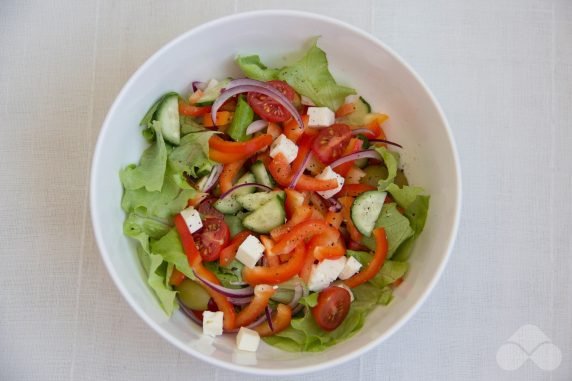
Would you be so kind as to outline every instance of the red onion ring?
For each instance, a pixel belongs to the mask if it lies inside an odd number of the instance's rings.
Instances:
[[[253,297],[239,298],[227,297],[228,301],[234,305],[242,306],[248,304],[252,301]]]
[[[329,211],[332,212],[337,212],[341,211],[342,207],[342,206],[337,200],[333,198],[326,199],[326,201],[330,204],[328,208]]]
[[[265,316],[268,323],[270,329],[274,332],[274,329],[272,321],[272,317],[271,315],[272,311],[270,307],[268,306],[266,306],[265,311]]]
[[[257,120],[253,122],[248,126],[246,130],[246,134],[249,135],[257,132],[262,130],[268,126],[268,122],[264,120],[260,119],[262,120]]]
[[[200,191],[205,192],[207,192],[215,185],[223,170],[223,166],[219,164],[220,165],[215,165],[211,171],[211,172],[204,185]]]
[[[372,142],[376,142],[383,143],[399,147],[399,148],[403,148],[403,146],[399,144],[388,140],[382,139],[371,139],[368,141]]]
[[[300,168],[294,175],[289,185],[288,184],[288,188],[294,189],[296,185],[299,180],[312,156],[312,152],[310,150],[304,159],[304,160]]]
[[[236,185],[226,192],[223,193],[219,198],[219,199],[223,199],[236,190],[243,187],[255,187],[268,191],[272,191],[272,188],[269,187],[261,184],[255,183],[242,183],[244,184],[240,184]]]
[[[217,292],[227,297],[232,298],[246,298],[254,296],[254,290],[252,287],[248,287],[239,289],[232,289],[221,286],[213,283],[201,277],[198,273],[193,270],[193,272],[198,279],[207,286]]]
[[[297,305],[298,305],[299,300],[302,298],[304,290],[301,284],[299,283],[295,286],[294,293],[292,299],[289,304],[289,306],[293,308]]]
[[[293,316],[299,312],[303,309],[304,309],[305,306],[302,304],[298,304],[292,311],[291,315]]]
[[[362,151],[353,153],[342,157],[336,160],[329,165],[332,169],[340,165],[350,161],[358,160],[364,158],[368,158],[380,160],[380,154],[372,149]]]
[[[304,129],[304,125],[300,115],[294,106],[286,96],[272,86],[262,82],[249,79],[239,79],[229,83],[219,97],[215,101],[212,107],[211,114],[212,121],[216,121],[216,113],[221,106],[230,98],[238,94],[246,92],[256,92],[268,96],[285,108],[292,116],[296,121],[300,128]]]

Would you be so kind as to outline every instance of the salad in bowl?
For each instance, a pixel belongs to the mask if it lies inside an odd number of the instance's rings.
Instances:
[[[138,242],[137,249],[149,285],[167,316],[179,309],[202,328],[204,335],[236,334],[236,345],[239,350],[256,351],[261,340],[286,351],[322,351],[360,331],[370,310],[391,303],[393,290],[407,280],[408,259],[416,238],[423,232],[430,199],[421,187],[410,185],[400,165],[400,152],[408,148],[386,138],[383,126],[389,115],[374,111],[356,89],[338,84],[328,69],[327,55],[315,41],[299,61],[281,68],[266,67],[257,55],[237,56],[235,61],[245,77],[241,78],[219,78],[193,82],[190,94],[162,93],[141,120],[143,137],[149,142],[138,163],[127,166],[119,174],[124,190],[121,205],[125,212],[124,233]]]

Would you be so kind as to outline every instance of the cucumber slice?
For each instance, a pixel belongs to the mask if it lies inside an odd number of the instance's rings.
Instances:
[[[372,231],[378,218],[384,203],[387,193],[379,191],[370,191],[363,193],[356,198],[351,209],[351,217],[354,224],[361,233],[367,237],[371,236]]]
[[[180,125],[178,105],[179,98],[177,94],[171,94],[165,98],[161,104],[158,107],[156,115],[156,119],[159,121],[164,138],[171,143],[177,145],[180,143],[180,131],[181,133]]]
[[[226,79],[219,81],[212,79],[209,83],[207,87],[204,91],[201,97],[197,100],[196,105],[199,106],[203,106],[212,105],[216,99],[219,97],[222,90],[231,80],[230,79]]]
[[[251,170],[254,175],[256,179],[256,182],[266,186],[271,187],[271,188],[275,186],[275,182],[274,181],[266,169],[262,161],[257,161],[251,166]]]
[[[178,293],[179,300],[188,308],[198,310],[203,310],[207,309],[210,298],[210,296],[201,285],[189,279],[185,279],[182,283],[175,287],[175,289]]]
[[[244,187],[235,191],[230,195],[222,199],[217,200],[214,204],[214,207],[219,211],[224,214],[234,214],[241,209],[241,205],[237,202],[236,198],[242,195],[252,193],[257,189],[254,187]],[[248,172],[237,181],[236,185],[247,183],[251,183],[255,182],[255,178],[253,174]]]
[[[243,226],[252,231],[259,233],[268,233],[274,228],[283,224],[284,224],[286,215],[283,204],[278,197],[274,197],[243,219]]]
[[[273,198],[277,196],[284,200],[284,191],[273,191],[271,192],[262,192],[254,193],[238,196],[236,199],[241,206],[249,211],[253,211],[259,208],[264,204],[269,201]]]
[[[355,111],[348,115],[338,119],[337,122],[355,126],[360,126],[364,124],[364,119],[367,114],[371,112],[371,108],[368,102],[366,101],[360,96],[357,102],[355,103],[356,107]]]
[[[229,229],[231,238],[232,238],[237,234],[244,230],[241,219],[237,216],[233,215],[224,215],[224,220],[227,225]]]

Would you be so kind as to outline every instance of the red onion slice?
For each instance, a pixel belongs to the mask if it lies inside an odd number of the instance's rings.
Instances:
[[[331,212],[337,212],[341,211],[342,207],[342,206],[337,200],[333,198],[330,198],[325,200],[329,203],[328,210]]]
[[[360,134],[366,135],[368,134],[372,136],[373,137],[375,137],[375,134],[370,130],[366,128],[358,128],[351,131],[353,136]]]
[[[217,292],[227,297],[234,298],[246,298],[254,296],[254,291],[252,287],[248,287],[239,289],[232,289],[221,286],[213,283],[201,277],[197,272],[193,271],[193,272],[198,279],[207,286]]]
[[[212,170],[203,186],[200,190],[203,192],[208,192],[216,183],[222,172],[223,168],[223,166],[219,164],[220,165],[215,165]]]
[[[177,297],[179,304],[180,307],[184,314],[191,320],[197,324],[201,326],[202,326],[202,321],[196,316],[195,315],[192,310],[187,307],[182,303],[178,297]]]
[[[256,92],[268,96],[285,108],[293,117],[301,128],[304,129],[304,124],[300,115],[294,106],[285,95],[270,85],[263,82],[246,79],[241,79],[230,82],[229,84],[213,104],[211,112],[212,121],[216,121],[216,113],[221,106],[230,98],[238,94],[248,92]],[[244,81],[249,84],[239,84],[241,83],[245,83]],[[238,81],[239,85],[235,85]]]
[[[388,140],[382,139],[371,139],[368,141],[372,142],[376,142],[383,143],[395,146],[401,148],[403,148],[403,146],[399,144]]]
[[[261,119],[253,122],[248,126],[246,130],[246,134],[249,135],[257,132],[262,130],[268,126],[268,122],[264,120]]]
[[[292,299],[289,304],[289,306],[293,308],[297,305],[298,305],[299,300],[302,298],[304,290],[303,286],[299,283],[295,286],[294,293]]]
[[[248,304],[252,301],[253,297],[239,298],[228,297],[228,301],[234,305],[242,306]]]
[[[272,315],[271,317],[272,312],[271,308],[268,306],[266,306],[265,311],[266,319],[268,322],[269,327],[274,333],[274,329],[272,321]]]
[[[192,84],[193,91],[201,90],[202,91],[206,88],[208,84],[205,82],[197,81],[193,81]]]
[[[272,191],[272,188],[269,187],[261,184],[255,183],[242,183],[244,184],[239,184],[233,187],[229,190],[228,191],[223,193],[219,198],[222,199],[226,198],[229,195],[238,189],[245,187],[255,187],[268,191]]]
[[[296,185],[304,171],[308,164],[312,156],[312,152],[310,150],[304,159],[304,160],[300,168],[294,175],[289,185],[288,184],[288,188],[294,189]]]
[[[358,160],[364,158],[368,158],[380,160],[381,158],[379,154],[375,150],[371,149],[370,150],[366,150],[350,154],[342,157],[336,160],[329,165],[332,169],[340,165],[350,161]]]

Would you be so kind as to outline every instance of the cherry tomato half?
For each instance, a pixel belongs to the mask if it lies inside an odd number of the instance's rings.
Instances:
[[[203,227],[198,231],[194,237],[197,248],[203,260],[208,262],[217,260],[223,248],[228,244],[230,237],[230,231],[223,219],[215,218],[206,218],[203,222]]]
[[[211,197],[204,200],[198,205],[197,210],[203,219],[208,218],[212,218],[223,219],[224,215],[216,209],[214,208],[213,204],[216,200]]]
[[[331,331],[337,328],[344,320],[349,312],[351,301],[351,297],[348,291],[340,287],[332,286],[325,289],[319,293],[317,305],[311,310],[316,323],[324,330]]]
[[[345,124],[335,124],[327,128],[322,129],[318,134],[313,143],[312,150],[319,160],[325,164],[329,164],[341,156],[345,149],[351,137],[351,128]]]
[[[291,115],[284,107],[270,97],[259,93],[249,92],[247,96],[247,102],[252,107],[253,111],[263,119],[272,122],[283,122],[290,119]],[[286,83],[282,81],[275,80],[267,82],[267,83],[278,90],[288,98],[291,102],[295,99],[296,95],[295,91]]]

